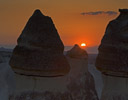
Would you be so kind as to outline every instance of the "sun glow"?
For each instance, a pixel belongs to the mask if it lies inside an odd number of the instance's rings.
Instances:
[[[81,45],[82,47],[86,47],[86,44],[85,43],[81,43]]]

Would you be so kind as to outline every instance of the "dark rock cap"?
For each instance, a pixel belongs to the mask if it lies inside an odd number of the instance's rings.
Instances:
[[[103,73],[109,75],[117,76],[128,77],[128,13],[128,9],[120,9],[120,14],[115,20],[111,21],[110,22],[107,27],[106,30],[105,34],[102,39],[101,43],[99,47],[99,53],[96,60],[96,65],[97,69],[98,69]]]
[[[128,13],[128,9],[119,9],[119,12],[122,13]]]
[[[64,75],[68,73],[70,69],[70,67],[66,58],[63,54],[64,46],[54,25],[51,18],[47,16],[45,16],[39,11],[41,10],[36,10],[30,18],[27,23],[24,29],[19,37],[17,41],[18,43],[13,52],[13,54],[10,60],[10,64],[12,68],[14,71],[15,72],[19,74],[41,76],[57,76]]]
[[[78,46],[76,43],[73,48],[71,50],[67,51],[66,57],[67,56],[68,56],[72,58],[79,58],[77,59],[82,58],[83,58],[87,59],[88,57],[88,55],[86,51]]]
[[[38,9],[36,9],[33,14],[32,16],[42,16],[43,15],[44,16],[40,10]]]

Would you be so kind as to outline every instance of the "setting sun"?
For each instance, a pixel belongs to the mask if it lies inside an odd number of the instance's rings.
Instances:
[[[81,43],[81,46],[84,47],[87,45],[85,43]]]

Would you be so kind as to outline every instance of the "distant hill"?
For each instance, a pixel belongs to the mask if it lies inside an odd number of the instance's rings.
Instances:
[[[5,47],[0,47],[0,51],[12,52],[13,50],[14,49],[3,48]]]
[[[89,55],[90,54],[98,54],[98,46],[94,46],[92,47],[87,47],[85,48]],[[10,48],[0,47],[0,51],[5,51],[8,52],[6,51],[11,52],[14,50]],[[65,46],[64,51],[66,51],[70,50],[73,46]]]
[[[92,47],[87,47],[85,48],[88,53],[91,54],[98,54],[98,46],[94,46]],[[74,46],[65,46],[64,52],[65,51],[71,50],[70,49]]]

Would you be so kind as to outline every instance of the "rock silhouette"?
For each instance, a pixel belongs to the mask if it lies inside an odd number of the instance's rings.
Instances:
[[[27,23],[25,27],[22,32],[17,41],[18,44],[17,45],[14,49],[12,56],[10,60],[10,65],[14,71],[15,72],[19,74],[41,76],[59,76],[64,75],[68,73],[70,69],[70,67],[64,55],[63,54],[64,46],[55,27],[51,18],[47,16],[45,16],[37,9],[30,18]]]
[[[102,76],[104,85],[102,92],[101,100],[128,100],[128,82],[127,84],[128,78],[128,9],[119,9],[120,13],[120,15],[114,20],[110,21],[110,22],[107,27],[105,34],[101,42],[101,44],[99,47],[99,52],[98,56],[96,60],[96,65],[97,69],[98,69],[102,72]]]
[[[120,13],[120,14],[115,20],[111,20],[106,29],[105,36],[104,34],[103,38],[101,42],[101,45],[99,47],[99,53],[96,62],[96,66],[99,70],[105,74],[113,75],[118,76],[124,76],[128,77],[128,46],[127,47],[128,39],[128,9],[119,9]],[[116,74],[117,73],[119,74]]]
[[[88,56],[87,52],[83,49],[81,49],[76,43],[75,45],[72,49],[67,52],[67,56],[71,57],[72,58],[86,58],[87,60]]]

